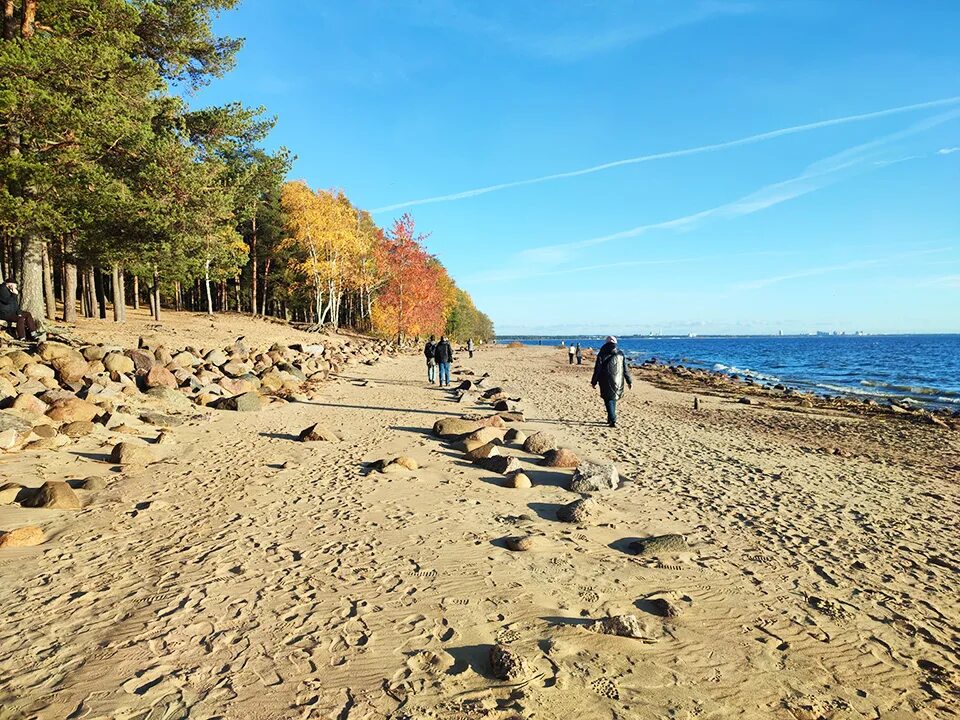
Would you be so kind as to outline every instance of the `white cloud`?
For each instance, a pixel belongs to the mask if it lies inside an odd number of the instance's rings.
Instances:
[[[902,113],[946,106],[960,103],[960,95],[947,98],[814,122],[779,129],[724,142],[633,157],[604,163],[581,169],[551,174],[522,180],[506,182],[453,193],[395,203],[371,210],[374,214],[428,204],[460,200],[502,190],[591,174],[615,168],[658,160],[702,154],[761,142],[785,136],[823,128],[878,118]],[[951,152],[959,148],[944,148]]]
[[[955,153],[960,151],[960,146],[955,147],[948,147],[942,148],[937,151],[937,154],[942,155],[947,155]]]

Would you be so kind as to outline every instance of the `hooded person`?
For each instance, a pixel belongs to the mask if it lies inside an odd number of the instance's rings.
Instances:
[[[435,336],[431,335],[429,340],[424,347],[424,354],[427,366],[428,381],[432,384],[435,382],[436,362],[435,357],[435,351],[436,345],[435,340]]]
[[[440,341],[435,345],[434,356],[438,367],[439,375],[438,379],[441,387],[450,385],[450,366],[454,358],[452,348],[448,340],[445,336],[441,336]]]
[[[617,346],[617,339],[613,336],[607,336],[605,344],[599,349],[591,382],[592,387],[596,388],[599,384],[601,398],[605,404],[609,427],[616,427],[616,404],[624,392],[624,383],[632,389],[632,381],[624,354]]]
[[[20,298],[17,284],[13,277],[8,277],[0,287],[0,320],[15,324],[16,336],[19,340],[38,340],[37,332],[38,328],[36,321],[30,313],[21,310]]]

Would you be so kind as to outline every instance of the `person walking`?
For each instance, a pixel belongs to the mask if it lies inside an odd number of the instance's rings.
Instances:
[[[466,348],[470,358],[473,358],[474,348],[474,343],[472,338],[467,340]]]
[[[19,291],[15,280],[10,276],[0,287],[0,319],[15,324],[16,337],[20,340],[37,340],[37,324],[31,313],[21,311]]]
[[[572,365],[574,363],[575,351],[575,347],[572,341],[567,348],[568,354],[568,364]]]
[[[575,358],[576,356],[577,365],[582,365],[583,355],[580,343],[577,343],[576,345]]]
[[[616,408],[617,402],[622,396],[624,392],[624,383],[632,389],[632,381],[624,354],[618,347],[616,337],[607,335],[605,344],[601,348],[598,354],[591,382],[592,387],[600,386],[600,394],[605,404],[609,427],[616,427],[617,415]]]
[[[450,385],[450,367],[454,358],[452,348],[449,342],[445,336],[441,336],[440,341],[436,344],[434,356],[439,369],[439,384],[441,387]]]
[[[424,355],[426,359],[428,380],[431,384],[435,383],[436,362],[435,357],[435,348],[436,350],[435,336],[431,335],[429,340],[424,347]]]

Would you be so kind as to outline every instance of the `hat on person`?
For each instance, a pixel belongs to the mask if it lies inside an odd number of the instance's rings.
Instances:
[[[605,341],[609,343],[617,344],[617,338],[614,336],[610,335],[605,338]]]

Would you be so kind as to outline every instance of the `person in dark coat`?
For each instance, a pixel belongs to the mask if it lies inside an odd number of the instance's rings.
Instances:
[[[439,368],[439,384],[441,387],[450,385],[450,366],[454,359],[452,347],[445,336],[441,336],[440,340],[436,345],[434,355],[437,364]]]
[[[432,334],[429,340],[424,347],[424,355],[426,360],[427,368],[428,380],[431,384],[435,384],[435,369],[436,365],[435,354],[436,345],[435,338]]]
[[[8,278],[0,287],[0,319],[9,322],[15,323],[16,329],[16,337],[21,340],[35,339],[37,330],[37,324],[30,312],[21,312],[20,303],[20,298],[17,285],[13,278]]]
[[[624,383],[632,389],[632,381],[624,354],[617,346],[617,338],[607,335],[605,344],[601,348],[598,354],[592,378],[591,384],[595,389],[599,384],[600,392],[606,408],[609,427],[616,427],[616,404],[624,392]]]
[[[578,366],[582,364],[583,355],[580,343],[576,343],[575,355]]]

